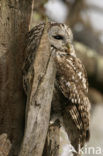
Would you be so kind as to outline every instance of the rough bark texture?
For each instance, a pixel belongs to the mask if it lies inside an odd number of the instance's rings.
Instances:
[[[50,122],[47,135],[44,149],[43,154],[43,156],[59,156],[60,148],[60,129],[62,122],[61,124],[62,116],[62,109],[63,109],[62,107],[63,103],[65,100],[64,96],[63,95],[58,88],[56,81],[55,82],[53,93],[53,97],[52,100],[51,109]]]
[[[32,0],[23,0],[19,1],[15,0],[1,0],[0,3],[0,134],[5,133],[6,133],[12,145],[10,155],[18,155],[18,152],[20,144],[22,139],[23,133],[24,119],[25,99],[23,91],[22,82],[22,75],[21,68],[23,60],[23,57],[24,53],[23,53],[25,34],[27,33],[29,25],[31,10]]]
[[[34,77],[31,92],[30,96],[28,96],[26,114],[26,119],[25,132],[23,142],[19,156],[41,156],[43,151],[43,149],[45,142],[46,137],[48,128],[50,114],[51,102],[53,93],[55,74],[55,65],[53,61],[52,57],[50,53],[48,40],[47,35],[47,30],[45,27],[45,30],[40,42],[40,44],[36,53],[36,54],[33,66],[34,70]]]
[[[11,144],[8,138],[7,139],[7,134],[2,133],[4,134],[0,135],[0,156],[8,156],[11,146]]]

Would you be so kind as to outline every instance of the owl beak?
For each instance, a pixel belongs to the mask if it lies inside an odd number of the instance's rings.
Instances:
[[[66,46],[69,53],[70,50],[70,43],[67,43]]]

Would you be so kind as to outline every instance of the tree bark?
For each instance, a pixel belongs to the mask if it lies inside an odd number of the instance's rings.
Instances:
[[[13,0],[9,1],[5,0],[1,0],[0,3],[0,134],[5,133],[6,133],[12,145],[10,155],[18,155],[18,153],[20,145],[23,135],[24,122],[25,102],[25,98],[22,85],[22,74],[21,69],[24,56],[24,52],[23,52],[25,40],[25,35],[28,31],[30,19],[31,12],[32,0],[20,0],[22,1]]]
[[[37,51],[36,54],[33,66],[34,70],[34,76],[31,91],[30,95],[28,94],[26,113],[26,119],[25,132],[23,142],[19,156],[41,156],[43,151],[44,146],[47,133],[50,115],[50,111],[52,98],[54,85],[55,73],[55,65],[50,52],[49,47],[48,36],[47,31],[47,27],[45,26],[44,34],[43,34]]]
[[[65,104],[65,99],[63,95],[59,89],[57,83],[55,79],[55,83],[53,92],[53,96],[52,100],[51,109],[50,121],[47,135],[44,149],[43,154],[43,156],[59,156],[60,148],[60,129],[62,122],[61,123],[62,119],[62,112],[63,108],[62,106],[64,102]]]
[[[8,138],[7,139],[7,134],[2,133],[4,134],[0,135],[0,156],[8,156],[11,146],[11,144]]]

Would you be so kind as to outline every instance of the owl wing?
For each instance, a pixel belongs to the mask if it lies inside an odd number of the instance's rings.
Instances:
[[[70,111],[71,116],[74,114],[72,113],[78,111],[79,113],[80,114],[77,116],[77,120],[79,118],[81,120],[82,124],[79,124],[82,126],[78,127],[83,130],[84,131],[90,130],[89,129],[89,114],[90,104],[89,100],[87,96],[88,91],[88,87],[87,74],[85,68],[82,63],[78,58],[73,58],[72,63],[71,64],[69,60],[68,64],[69,63],[68,66],[70,66],[70,67],[72,71],[72,77],[70,79],[71,86],[70,89],[69,98],[70,98],[73,105],[75,105],[75,107],[73,107],[73,111]],[[75,113],[77,114],[78,114],[78,113]]]
[[[86,118],[81,116],[81,115],[83,112],[81,112],[81,107],[80,109],[79,106],[69,102],[68,104],[63,111],[63,116],[64,126],[67,133],[70,138],[71,143],[74,147],[76,150],[77,151],[78,151],[78,147],[83,147],[86,141],[88,141],[90,137],[90,134],[89,129],[85,129],[84,126],[84,119],[86,119],[86,122],[87,124],[87,119]],[[86,111],[84,107],[84,111],[83,109],[84,113],[88,112],[87,111],[87,109]],[[85,115],[87,116],[87,115],[86,113]]]
[[[60,60],[59,58],[59,63],[57,77],[57,81],[60,89],[63,94],[68,100],[68,105],[66,105],[65,114],[65,115],[69,115],[67,114],[70,113],[71,117],[75,124],[77,128],[81,133],[81,139],[84,140],[88,140],[87,130],[88,132],[89,130],[89,113],[90,103],[86,95],[88,91],[88,86],[86,73],[84,67],[81,62],[78,58],[74,58],[69,56],[70,57],[66,57],[63,61],[63,59]],[[83,140],[82,142],[84,142]]]
[[[39,45],[44,29],[45,24],[44,23],[40,23],[42,24],[37,25],[33,28],[32,29],[31,31],[27,33],[26,37],[25,48],[25,58],[23,66],[23,86],[26,94],[27,94],[28,86],[30,86],[32,80],[34,76],[34,73],[32,65],[35,58],[36,51]]]

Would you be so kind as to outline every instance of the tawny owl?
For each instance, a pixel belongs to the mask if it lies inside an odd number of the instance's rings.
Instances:
[[[79,132],[79,136],[77,140],[70,138],[72,144],[76,144],[73,142],[77,142],[77,145],[75,145],[75,149],[78,150],[78,143],[82,147],[84,144],[89,138],[89,117],[90,103],[87,96],[88,89],[88,85],[86,72],[84,67],[82,63],[76,55],[73,45],[72,40],[73,42],[73,36],[70,28],[64,24],[56,23],[51,22],[50,24],[49,22],[48,35],[48,39],[51,47],[51,51],[53,58],[54,58],[57,70],[56,80],[58,87],[59,91],[62,93],[66,100],[64,101],[67,101],[63,103],[63,108],[62,113],[64,121],[64,125],[67,132],[69,133],[73,133],[77,131]],[[23,80],[25,92],[27,93],[28,88],[30,84],[28,84],[32,79],[32,75],[28,73],[30,73],[32,69],[31,65],[34,59],[35,55],[35,51],[39,44],[44,28],[45,24],[41,23],[33,28],[27,35],[26,52],[27,54],[25,62],[23,69]],[[75,129],[69,128],[68,122],[70,119],[72,120],[74,125],[75,125]],[[31,79],[28,81],[26,80]]]

